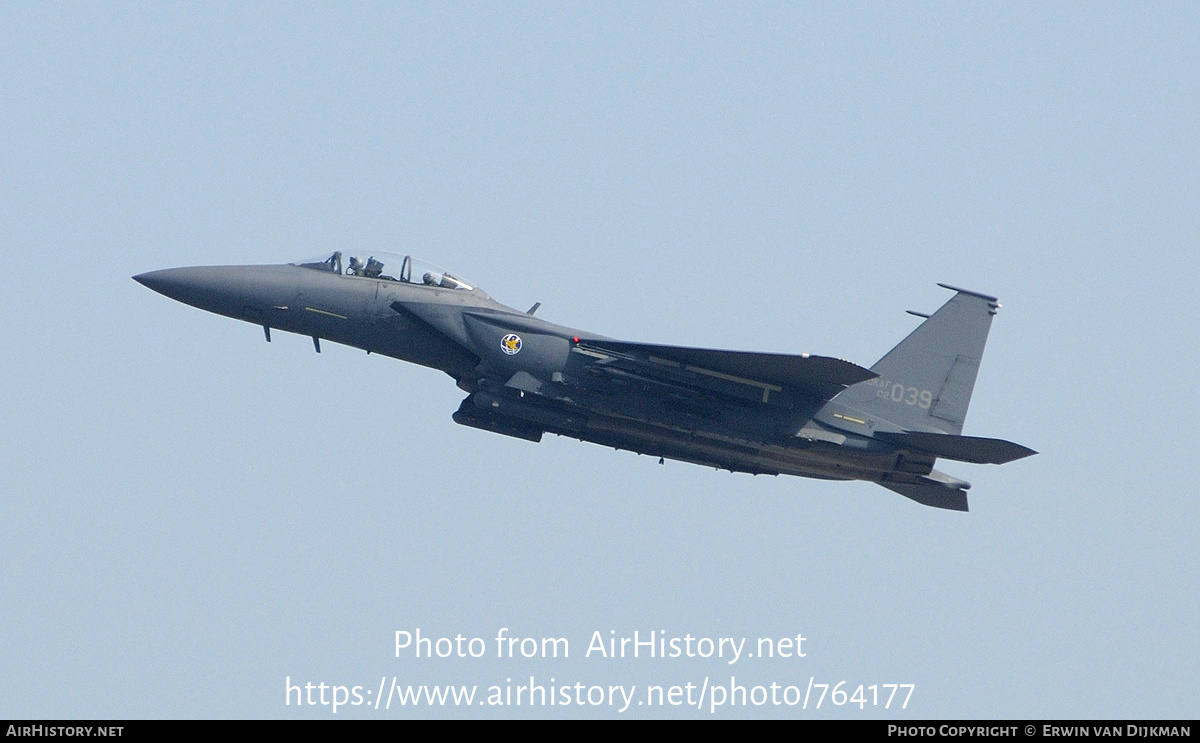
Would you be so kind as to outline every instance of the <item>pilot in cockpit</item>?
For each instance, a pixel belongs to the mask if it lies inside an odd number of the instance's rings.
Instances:
[[[371,256],[368,260],[365,265],[359,258],[351,256],[347,272],[349,275],[360,276],[370,278],[381,278],[382,271],[384,267],[384,263]]]

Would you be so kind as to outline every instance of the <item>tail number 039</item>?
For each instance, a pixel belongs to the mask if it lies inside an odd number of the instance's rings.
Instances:
[[[933,398],[931,390],[923,390],[910,386],[906,386],[900,383],[890,383],[885,380],[878,380],[878,397],[887,398],[894,402],[926,409],[931,407]]]

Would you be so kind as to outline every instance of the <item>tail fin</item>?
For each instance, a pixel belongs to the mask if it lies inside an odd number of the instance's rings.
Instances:
[[[928,318],[870,369],[880,377],[848,388],[839,398],[849,405],[910,430],[935,431],[957,435],[961,433],[993,316],[1000,306],[995,297],[942,284],[938,284],[957,293],[936,312]]]

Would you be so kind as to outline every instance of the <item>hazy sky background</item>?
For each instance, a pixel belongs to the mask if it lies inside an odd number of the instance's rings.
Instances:
[[[1200,219],[1200,7],[1193,3],[961,4],[439,4],[0,4],[0,422],[0,717],[333,717],[330,708],[285,706],[285,680],[377,688],[382,677],[412,684],[549,684],[756,684],[917,684],[908,709],[753,707],[717,710],[716,716],[1195,717],[1200,689],[1198,280]],[[974,482],[969,515],[924,508],[877,485],[735,475],[548,436],[539,446],[455,425],[450,418],[464,394],[441,373],[327,343],[318,357],[308,340],[201,312],[144,289],[130,275],[180,265],[285,262],[335,250],[408,252],[443,265],[518,308],[541,301],[540,317],[624,339],[842,357],[869,366],[917,324],[904,310],[932,311],[950,297],[938,280],[1001,297],[965,433],[1011,439],[1042,453],[999,468],[944,462],[940,468]],[[740,661],[582,658],[595,630],[714,637],[806,636],[806,658]],[[418,628],[429,635],[568,637],[570,660],[395,659],[393,632]],[[577,715],[619,717],[610,707],[378,710],[346,706],[336,717]],[[623,714],[710,718],[709,711],[635,706]]]

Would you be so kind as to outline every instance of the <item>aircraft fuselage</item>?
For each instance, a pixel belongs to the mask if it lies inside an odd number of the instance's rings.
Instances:
[[[935,360],[945,371],[917,369],[912,376],[922,388],[880,379],[878,372],[827,357],[731,352],[623,342],[548,322],[499,303],[474,287],[441,270],[413,274],[412,258],[404,257],[398,276],[382,273],[394,263],[352,261],[348,270],[337,252],[327,260],[305,264],[193,267],[150,272],[134,278],[151,289],[192,306],[261,326],[269,341],[272,329],[310,336],[319,352],[321,339],[445,371],[469,394],[452,418],[461,424],[536,442],[547,432],[634,452],[741,472],[875,481],[925,504],[965,511],[967,483],[932,470],[937,455],[984,462],[1033,452],[1008,442],[959,436],[962,422],[949,417],[964,389],[968,399],[983,341],[966,350],[977,355]],[[994,299],[958,289],[960,326],[995,312]],[[882,363],[903,350],[903,342]]]

